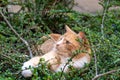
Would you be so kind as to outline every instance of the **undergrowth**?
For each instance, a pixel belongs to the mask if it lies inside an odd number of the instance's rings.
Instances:
[[[26,2],[16,1],[11,3],[6,0],[2,0],[0,6],[1,7],[0,11],[3,11],[9,21],[12,25],[15,30],[26,40],[27,40],[31,47],[31,49],[33,45],[38,45],[42,43],[41,39],[40,39],[42,36],[47,35],[52,32],[55,33],[61,33],[61,34],[65,32],[64,27],[66,24],[70,26],[73,30],[77,32],[81,31],[85,32],[86,35],[90,42],[92,51],[92,55],[91,53],[92,58],[91,63],[82,69],[73,69],[68,73],[63,73],[59,72],[57,73],[51,72],[45,64],[44,64],[33,70],[34,74],[32,78],[23,78],[21,75],[21,69],[22,63],[28,60],[29,60],[29,54],[27,48],[24,44],[12,31],[8,26],[4,20],[2,16],[0,16],[0,69],[0,80],[53,80],[91,80],[96,74],[95,58],[96,56],[97,73],[100,74],[104,73],[108,71],[113,70],[120,69],[120,10],[114,10],[108,11],[109,7],[114,6],[119,6],[119,0],[110,1],[107,7],[107,10],[105,15],[104,24],[103,22],[104,27],[102,28],[101,27],[103,17],[103,13],[95,15],[79,13],[72,10],[71,9],[73,2],[72,0],[65,1],[63,0],[35,0],[34,4],[29,0]],[[101,76],[103,77],[98,78],[98,80],[120,80],[120,71],[116,71],[116,72],[109,75]],[[22,8],[20,12],[14,14],[12,13],[7,12],[6,8],[8,4],[12,4],[16,5],[18,4],[22,6]],[[105,2],[101,2],[101,5],[105,8],[108,0],[103,1]],[[71,6],[66,5],[69,3]],[[101,30],[101,28],[103,32],[102,34]],[[34,55],[36,54],[33,51]],[[26,8],[28,9],[26,12]],[[104,33],[104,38],[103,36]]]

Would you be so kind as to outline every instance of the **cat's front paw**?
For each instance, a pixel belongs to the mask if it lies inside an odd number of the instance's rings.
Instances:
[[[30,68],[34,67],[33,66],[33,64],[29,62],[25,62],[22,67],[22,75],[25,77],[31,77],[32,76],[32,72]]]
[[[23,70],[30,68],[34,66],[33,64],[29,62],[25,62],[22,67],[22,71]]]
[[[21,74],[22,74],[22,76],[26,77],[24,78],[31,77],[32,76],[32,72],[29,68],[28,70],[23,70]]]

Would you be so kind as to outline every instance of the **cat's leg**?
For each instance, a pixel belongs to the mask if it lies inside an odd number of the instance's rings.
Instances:
[[[84,64],[90,63],[90,55],[85,53],[81,53],[77,55],[72,59],[73,64],[71,65],[75,68],[82,68],[86,65]]]
[[[70,70],[69,67],[69,66],[73,66],[75,68],[79,68],[77,69],[82,68],[86,65],[84,64],[86,64],[90,62],[90,55],[85,53],[81,53],[79,54],[74,57],[73,57],[72,61],[68,62],[69,60],[68,59],[70,58],[62,60],[60,64],[59,63],[59,67],[58,65],[56,69],[53,70],[56,72],[63,71],[64,72],[68,72]]]
[[[29,68],[33,67],[37,67],[41,58],[44,58],[45,61],[49,63],[48,64],[50,63],[51,65],[52,63],[57,61],[56,58],[56,53],[53,52],[55,51],[51,51],[51,52],[44,54],[46,55],[34,57],[28,61],[23,64],[22,68],[23,72],[22,70],[22,75],[25,77],[31,77],[32,76],[32,72]]]
[[[69,64],[68,62],[69,58],[70,57],[65,58],[61,57],[60,60],[59,64],[56,69],[54,69],[55,72],[59,72],[63,71],[64,72],[68,72],[69,68],[68,70]]]
[[[73,61],[68,62],[69,60],[62,61],[62,62],[55,71],[56,72],[62,71],[66,73],[67,72],[70,70],[69,67],[69,66],[73,66],[75,68],[79,68],[77,69],[82,68],[86,65],[84,64],[86,64],[90,62],[90,58],[89,54],[83,53],[81,53],[77,55],[71,60]]]
[[[69,64],[64,63],[62,64],[61,64],[53,71],[58,72],[62,72],[62,71],[66,73],[66,72],[70,71],[69,70],[68,66],[69,68]]]
[[[25,61],[22,67],[22,75],[25,77],[31,77],[32,75],[32,70],[31,72],[30,68],[37,67],[39,63],[40,57],[41,56],[36,56],[38,57],[33,57],[33,58],[26,62]]]

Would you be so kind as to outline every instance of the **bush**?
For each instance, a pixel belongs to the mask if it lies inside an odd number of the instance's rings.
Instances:
[[[106,12],[103,12],[103,14],[94,15],[88,14],[82,14],[71,10],[71,7],[67,5],[66,4],[70,3],[72,7],[73,3],[72,0],[65,1],[63,0],[59,0],[56,2],[57,0],[35,0],[35,4],[29,0],[26,3],[18,1],[14,2],[9,2],[6,0],[2,1],[1,0],[2,5],[0,5],[2,9],[0,10],[4,12],[4,13],[9,21],[12,25],[15,30],[26,40],[30,43],[30,46],[35,45],[41,43],[41,41],[40,37],[44,35],[46,35],[52,32],[57,33],[64,33],[64,25],[66,24],[70,26],[75,32],[83,31],[85,32],[90,42],[92,51],[92,58],[91,63],[84,68],[79,70],[71,68],[73,69],[70,72],[66,74],[61,72],[55,73],[51,72],[45,64],[42,64],[42,68],[41,66],[33,71],[34,73],[33,77],[30,79],[35,80],[91,80],[95,75],[96,71],[100,74],[104,73],[108,71],[119,69],[120,63],[120,24],[120,19],[119,21],[120,15],[120,10],[115,11],[117,10],[108,11],[108,8],[114,5],[119,5],[119,0],[109,1],[111,2],[107,5],[106,6],[107,0],[106,0],[100,4],[107,10],[105,15],[102,15]],[[0,26],[0,63],[1,61],[0,68],[0,80],[16,80],[14,79],[21,80],[28,80],[24,78],[23,78],[20,73],[22,64],[23,62],[28,60],[30,58],[25,55],[26,53],[28,56],[28,51],[25,45],[21,41],[11,30],[5,22],[2,16],[0,16],[0,21],[1,19]],[[9,13],[5,9],[8,4],[18,4],[22,6],[21,12],[15,13],[17,14]],[[119,80],[120,78],[120,74],[119,70],[114,72],[113,74],[100,77],[99,80]],[[28,9],[26,12],[26,8]],[[12,16],[9,14],[13,14]],[[96,60],[96,64],[95,66],[95,62]],[[97,64],[97,68],[96,70],[96,66]],[[103,27],[101,25],[102,23]],[[102,18],[104,17],[105,19]]]

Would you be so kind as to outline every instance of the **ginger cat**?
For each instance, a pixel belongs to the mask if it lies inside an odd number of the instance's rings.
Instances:
[[[22,69],[22,75],[25,77],[30,77],[32,76],[32,72],[29,68],[29,67],[33,67],[33,68],[38,66],[39,63],[41,58],[44,58],[47,63],[48,64],[50,65],[50,69],[55,72],[61,71],[63,70],[64,72],[68,72],[69,70],[68,66],[71,65],[75,68],[80,68],[84,67],[85,64],[90,62],[90,55],[89,55],[91,52],[90,46],[87,39],[86,38],[84,33],[83,32],[79,32],[78,34],[73,31],[66,25],[66,33],[62,35],[56,36],[56,34],[50,34],[52,40],[53,38],[54,42],[54,45],[52,49],[47,53],[42,56],[38,56],[34,57],[28,61],[23,64]],[[85,50],[85,52],[82,52],[73,56],[73,52],[77,50]],[[67,60],[71,58],[72,57],[73,57],[71,63],[67,65],[65,64],[69,61]],[[77,39],[83,40],[80,43],[78,40]],[[66,67],[64,66],[66,65]]]

